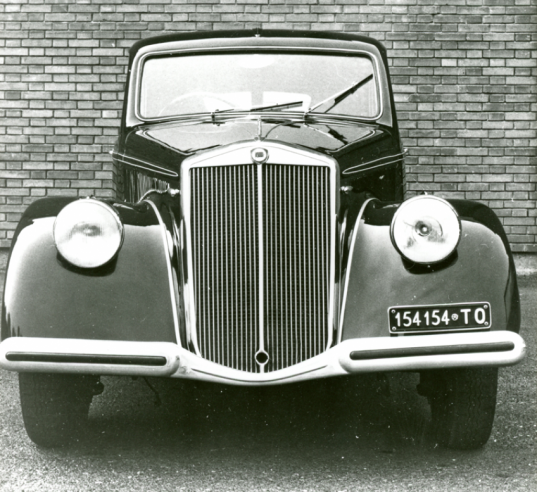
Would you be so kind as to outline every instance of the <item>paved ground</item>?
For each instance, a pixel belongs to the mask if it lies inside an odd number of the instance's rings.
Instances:
[[[443,491],[520,491],[537,490],[537,380],[537,276],[527,276],[520,279],[524,313],[522,333],[528,344],[528,357],[521,365],[501,370],[498,407],[492,437],[484,449],[474,452],[456,452],[436,448],[428,436],[429,411],[424,399],[415,393],[416,376],[409,374],[393,374],[384,379],[373,376],[362,377],[352,386],[310,384],[269,389],[240,389],[187,384],[176,381],[153,380],[163,404],[156,406],[154,394],[144,381],[125,378],[102,378],[107,388],[91,405],[89,436],[69,449],[43,450],[36,447],[26,437],[20,413],[16,375],[0,370],[0,491],[210,491],[349,491],[368,490],[389,491],[412,490]]]

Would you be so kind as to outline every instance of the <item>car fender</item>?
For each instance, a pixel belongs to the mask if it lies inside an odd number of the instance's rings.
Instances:
[[[118,213],[124,226],[124,241],[117,255],[108,263],[98,268],[84,269],[71,265],[58,254],[54,241],[53,227],[56,216],[63,207],[74,200],[70,198],[46,198],[34,202],[25,212],[15,233],[7,266],[2,314],[2,340],[11,337],[59,338],[93,340],[121,340],[177,343],[178,331],[176,294],[170,264],[170,247],[165,227],[155,206],[149,200],[133,205],[116,202],[109,203]]]
[[[465,200],[448,200],[460,216],[462,231],[460,241],[455,252],[449,258],[437,265],[416,265],[402,258],[393,245],[390,236],[390,225],[398,204],[384,203],[374,199],[365,203],[351,235],[350,257],[344,280],[344,291],[340,323],[340,340],[359,338],[389,336],[388,309],[395,306],[438,305],[461,303],[488,302],[491,306],[491,330],[506,330],[518,332],[520,325],[520,307],[514,262],[505,233],[499,220],[491,209],[482,204]]]

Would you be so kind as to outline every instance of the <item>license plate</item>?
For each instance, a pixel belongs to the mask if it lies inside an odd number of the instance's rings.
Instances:
[[[442,305],[412,306],[404,306],[390,307],[388,311],[389,317],[389,325],[391,333],[400,333],[463,330],[489,329],[491,325],[491,314],[490,303],[483,303],[452,304]]]

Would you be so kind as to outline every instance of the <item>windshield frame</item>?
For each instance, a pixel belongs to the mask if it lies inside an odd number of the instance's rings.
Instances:
[[[278,116],[290,119],[302,119],[306,113],[308,117],[321,117],[325,119],[332,119],[375,123],[384,114],[385,108],[384,102],[386,95],[383,90],[385,85],[381,81],[381,72],[379,68],[379,60],[371,52],[357,48],[352,49],[321,47],[285,46],[247,46],[174,49],[153,50],[142,54],[137,61],[135,72],[134,101],[133,107],[135,116],[141,124],[160,123],[171,121],[189,120],[213,114],[209,112],[204,112],[173,115],[162,117],[146,117],[141,115],[141,91],[144,65],[147,60],[156,57],[160,58],[170,56],[191,56],[211,54],[226,54],[230,53],[253,54],[268,53],[272,51],[277,53],[325,55],[363,57],[368,58],[372,64],[377,102],[377,114],[373,116],[350,115],[346,114],[303,111],[263,111],[255,110],[247,111],[241,110],[235,111],[231,110],[226,111],[227,115],[273,117]]]

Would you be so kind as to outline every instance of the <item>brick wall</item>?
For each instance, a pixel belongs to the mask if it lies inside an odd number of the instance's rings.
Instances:
[[[320,0],[4,0],[0,6],[0,247],[6,246],[26,205],[39,197],[59,195],[80,196],[114,196],[115,174],[108,153],[117,135],[128,47],[139,38],[173,31],[262,27],[300,29],[337,30],[367,34],[381,40],[388,49],[404,144],[410,150],[407,161],[409,194],[423,189],[443,196],[479,200],[491,206],[502,219],[515,252],[537,252],[536,197],[536,38],[537,0]]]

